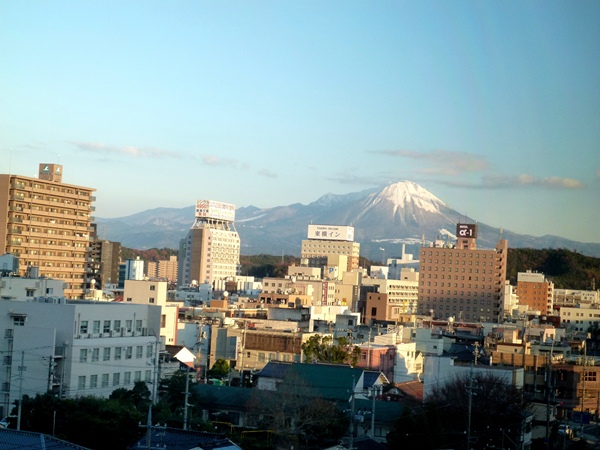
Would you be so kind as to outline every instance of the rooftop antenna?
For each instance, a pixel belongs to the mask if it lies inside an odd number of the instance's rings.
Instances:
[[[500,228],[499,236],[499,240],[502,240],[503,236],[503,227]]]

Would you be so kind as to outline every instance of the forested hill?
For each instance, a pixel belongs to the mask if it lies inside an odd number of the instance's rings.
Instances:
[[[585,256],[580,253],[564,249],[545,249],[541,250],[522,248],[508,250],[508,259],[507,276],[512,285],[516,285],[518,272],[524,272],[528,270],[535,271],[542,273],[550,280],[554,282],[554,287],[561,289],[591,290],[600,288],[600,258]]]

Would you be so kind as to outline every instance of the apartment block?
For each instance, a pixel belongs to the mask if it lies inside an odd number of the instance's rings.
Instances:
[[[0,252],[10,253],[18,257],[20,262],[19,275],[24,276],[35,267],[40,275],[61,280],[69,284],[64,296],[72,299],[83,298],[87,284],[90,280],[88,276],[88,265],[92,216],[95,189],[62,183],[63,166],[58,164],[40,164],[38,178],[34,178],[9,174],[0,174]]]
[[[148,261],[146,265],[147,267],[146,272],[147,278],[158,278],[173,283],[177,281],[178,275],[178,261],[177,256],[170,256],[169,260]]]
[[[539,311],[543,314],[550,314],[553,308],[552,303],[554,286],[553,282],[546,280],[544,274],[540,273],[534,273],[529,271],[518,273],[517,282],[517,296],[520,305],[527,305],[529,309]]]
[[[438,319],[447,319],[451,317],[462,320],[497,322],[503,311],[503,299],[506,276],[508,243],[503,239],[499,239],[494,249],[478,249],[476,245],[477,226],[470,224],[457,224],[457,238],[455,245],[436,240],[431,246],[420,248],[420,256],[418,306],[418,314],[431,314]]]

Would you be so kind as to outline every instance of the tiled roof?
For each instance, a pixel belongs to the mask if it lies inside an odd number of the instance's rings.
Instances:
[[[169,450],[190,450],[200,448],[203,450],[242,450],[222,434],[194,431],[188,431],[179,429],[164,427],[153,427],[151,433],[151,441],[150,443],[152,448],[165,448]],[[144,449],[149,448],[146,439],[145,435],[130,450]]]
[[[202,403],[217,406],[224,408],[234,408],[236,409],[245,408],[249,398],[254,389],[238,387],[222,386],[207,384],[196,384],[192,389],[199,394]]]
[[[347,365],[293,363],[290,368],[283,383],[300,383],[313,391],[315,396],[330,400],[339,401],[339,400],[346,401],[350,398],[352,388],[357,386],[364,371]]]
[[[32,450],[42,449],[63,450],[89,450],[85,447],[79,446],[50,436],[39,433],[24,431],[19,431],[11,429],[0,429],[0,450],[19,450],[23,449]]]

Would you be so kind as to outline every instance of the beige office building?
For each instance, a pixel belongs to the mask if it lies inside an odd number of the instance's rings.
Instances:
[[[312,224],[308,226],[308,239],[302,241],[301,248],[301,263],[306,266],[323,268],[328,265],[328,257],[333,256],[342,255],[347,257],[347,266],[344,270],[349,271],[359,268],[360,244],[354,241],[354,228],[347,226],[325,225],[314,225]]]
[[[499,239],[494,249],[476,249],[477,225],[458,224],[456,245],[452,245],[439,241],[428,247],[421,247],[420,254],[418,314],[433,314],[434,318],[443,319],[453,317],[457,320],[480,321],[497,321],[502,313],[503,294],[506,276],[508,244],[506,240]]]
[[[230,204],[208,200],[198,200],[196,206],[196,219],[187,236],[180,244],[179,273],[178,287],[188,286],[192,284],[213,283],[214,281],[236,276],[239,272],[240,258],[240,238],[234,226],[235,206]]]
[[[87,281],[88,263],[93,205],[95,189],[62,183],[62,164],[39,164],[39,178],[7,174],[0,174],[0,251],[13,254],[19,258],[19,275],[24,276],[38,268],[40,276],[61,280],[68,283],[64,293],[67,298],[83,298]]]

